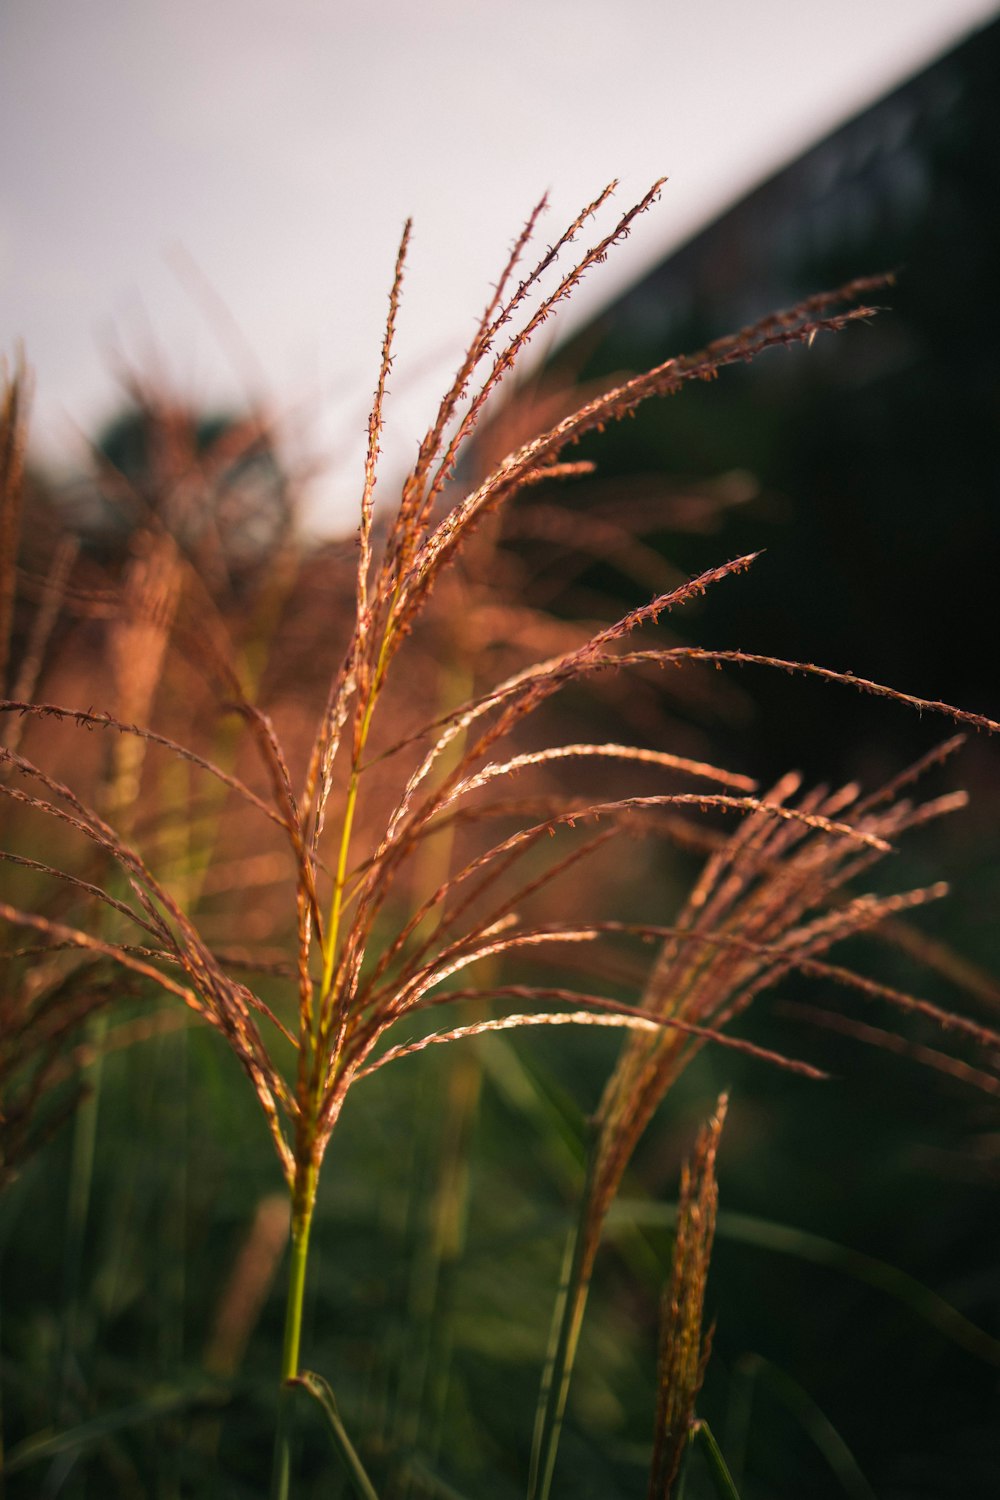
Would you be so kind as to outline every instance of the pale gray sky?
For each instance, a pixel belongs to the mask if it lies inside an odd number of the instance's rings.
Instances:
[[[335,459],[315,496],[316,517],[341,526],[351,511],[393,260],[404,217],[416,219],[394,378],[392,455],[403,458],[531,205],[548,188],[553,205],[542,230],[546,243],[614,175],[622,209],[663,172],[671,178],[662,200],[578,299],[574,317],[585,316],[764,175],[997,13],[996,0],[522,0],[35,0],[0,0],[0,319],[5,353],[21,337],[36,373],[36,444],[47,453],[67,457],[77,429],[91,430],[118,405],[105,349],[111,341],[141,362],[152,333],[178,388],[209,404],[232,400],[237,383],[209,318],[177,269],[180,248],[225,301],[261,373],[251,378],[284,409],[302,412],[313,439]]]

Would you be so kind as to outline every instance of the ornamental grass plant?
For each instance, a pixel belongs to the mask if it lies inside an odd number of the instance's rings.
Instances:
[[[558,1489],[557,1448],[590,1279],[605,1222],[641,1134],[689,1061],[708,1045],[811,1079],[825,1070],[730,1028],[760,992],[801,975],[938,1024],[951,1048],[933,1050],[933,1064],[994,1095],[996,1034],[987,1026],[830,960],[829,950],[943,896],[940,881],[887,895],[865,889],[867,876],[909,830],[962,807],[961,792],[920,798],[918,778],[958,747],[955,737],[877,790],[803,788],[794,773],[762,791],[744,773],[639,737],[566,737],[583,690],[627,681],[706,684],[710,669],[755,664],[809,674],[992,733],[991,720],[824,667],[690,645],[665,632],[707,588],[736,587],[752,553],[666,585],[612,622],[557,620],[504,593],[489,566],[505,516],[531,547],[532,519],[552,536],[556,489],[592,472],[573,445],[640,406],[779,346],[806,345],[871,317],[883,278],[859,280],[593,394],[530,433],[466,488],[462,463],[487,404],[542,326],[659,196],[660,182],[580,255],[575,242],[608,205],[612,184],[531,264],[543,199],[518,236],[394,505],[377,503],[378,461],[410,230],[399,247],[369,428],[355,551],[303,559],[289,527],[277,533],[250,600],[191,496],[218,497],[218,478],[261,433],[251,428],[206,459],[187,440],[183,423],[160,421],[155,506],[137,483],[120,485],[142,512],[130,555],[104,590],[73,585],[67,550],[54,548],[17,669],[8,668],[0,788],[9,816],[3,1047],[5,1163],[13,1173],[96,1081],[86,1070],[113,1045],[186,1013],[223,1038],[258,1102],[287,1196],[290,1229],[278,1414],[269,1492],[275,1500],[294,1494],[294,1400],[303,1391],[321,1407],[347,1483],[361,1495],[419,1491],[411,1456],[420,1431],[365,1466],[363,1434],[348,1434],[326,1377],[308,1370],[302,1335],[312,1232],[325,1156],[355,1085],[428,1049],[506,1031],[570,1026],[621,1030],[626,1038],[593,1121],[578,1227],[571,1238],[541,1391],[527,1491],[532,1500]],[[725,1107],[721,1103],[686,1177],[664,1318],[650,1495],[670,1494],[692,1433],[719,1451],[694,1409],[707,1355],[700,1330],[715,1200],[713,1168]],[[107,618],[103,703],[45,690],[60,679],[52,620],[75,600],[82,614]],[[632,914],[631,856],[652,841],[704,850],[706,863],[679,910]],[[4,412],[2,643],[13,641],[25,377],[9,381]],[[441,1219],[427,1276],[435,1277],[457,1233]],[[231,1369],[240,1336],[221,1332],[209,1364]],[[286,689],[293,658],[320,696]],[[614,525],[605,520],[588,533],[599,551]],[[93,1145],[76,1117],[81,1164]],[[148,1012],[157,992],[182,1009]],[[259,1231],[272,1246],[280,1210]],[[652,556],[633,540],[630,555],[646,567]]]

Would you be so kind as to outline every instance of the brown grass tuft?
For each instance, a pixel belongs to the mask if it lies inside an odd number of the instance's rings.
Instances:
[[[658,1396],[654,1430],[654,1448],[648,1495],[650,1500],[669,1500],[689,1438],[697,1399],[710,1352],[712,1332],[702,1337],[703,1308],[718,1202],[715,1162],[729,1100],[724,1093],[717,1102],[715,1113],[699,1133],[691,1158],[683,1167],[672,1267],[661,1310],[658,1364]]]

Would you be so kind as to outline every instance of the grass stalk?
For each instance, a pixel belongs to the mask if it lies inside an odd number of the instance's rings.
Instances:
[[[740,1500],[736,1486],[720,1448],[707,1422],[699,1419],[691,1425],[690,1444],[698,1443],[702,1450],[719,1500]]]
[[[527,1500],[547,1500],[550,1492],[572,1372],[589,1289],[588,1226],[597,1156],[597,1140],[591,1144],[578,1217],[567,1242],[559,1291],[554,1311],[548,1352],[539,1395],[529,1473]]]
[[[372,685],[361,712],[356,742],[345,801],[337,864],[326,939],[323,948],[323,967],[320,1009],[316,1019],[316,1041],[321,1044],[325,1008],[329,1003],[337,956],[344,897],[348,876],[348,860],[359,794],[363,755],[366,747],[379,689],[387,667],[391,640],[391,631],[387,628],[383,636]]]
[[[299,1161],[293,1190],[289,1269],[280,1382],[278,1421],[276,1429],[270,1500],[287,1500],[290,1484],[293,1382],[298,1375],[305,1290],[310,1234],[315,1203],[318,1170],[311,1160]]]
[[[341,1419],[332,1390],[327,1382],[313,1372],[307,1372],[295,1379],[291,1389],[300,1388],[310,1395],[320,1408],[324,1417],[328,1435],[348,1478],[357,1500],[378,1500],[378,1495],[362,1463]]]

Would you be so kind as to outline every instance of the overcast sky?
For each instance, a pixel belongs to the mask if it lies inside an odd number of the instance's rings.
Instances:
[[[614,175],[622,209],[662,173],[671,179],[661,201],[607,266],[597,269],[571,316],[585,316],[762,177],[997,13],[996,0],[354,0],[0,0],[0,317],[5,353],[21,337],[36,375],[35,446],[62,459],[119,404],[107,349],[148,364],[154,343],[177,390],[210,405],[233,400],[241,381],[299,417],[332,463],[314,499],[316,517],[341,526],[354,504],[359,456],[398,236],[407,214],[416,220],[393,384],[394,456],[405,453],[533,202],[548,188],[552,206],[542,232],[546,242]],[[197,283],[204,281],[228,309],[250,354],[234,359]]]

